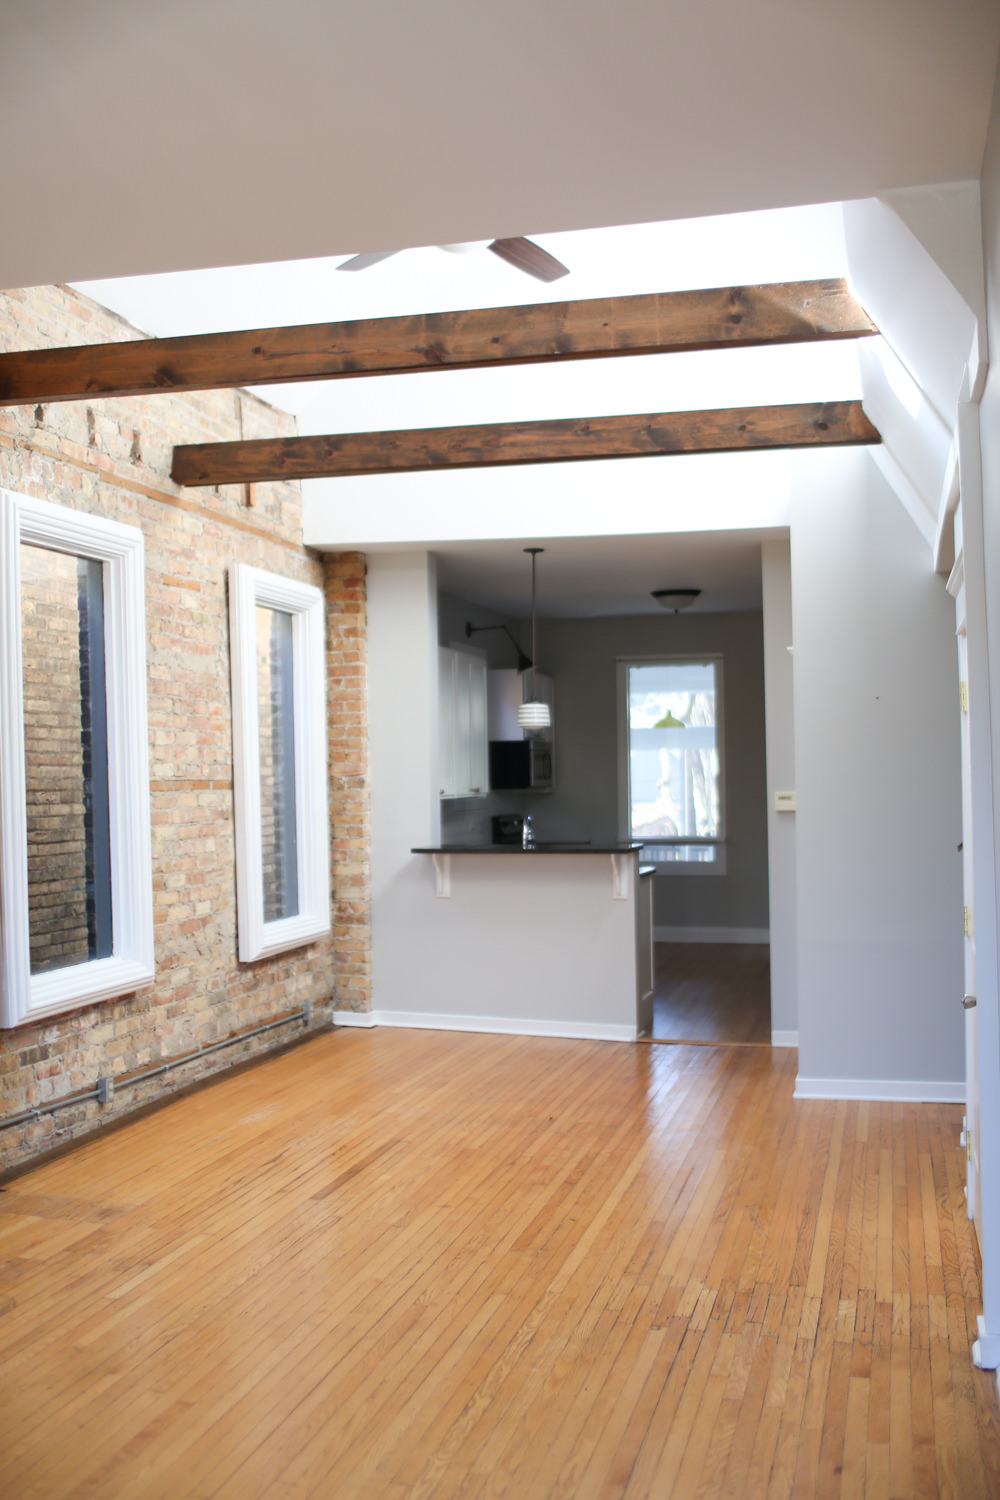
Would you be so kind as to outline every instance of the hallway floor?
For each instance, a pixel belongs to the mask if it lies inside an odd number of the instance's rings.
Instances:
[[[654,1012],[651,1040],[730,1044],[771,1045],[769,945],[760,944],[655,943],[654,948]]]

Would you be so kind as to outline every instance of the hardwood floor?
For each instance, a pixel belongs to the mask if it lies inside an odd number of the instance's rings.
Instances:
[[[658,943],[654,944],[654,1007],[652,1040],[771,1045],[769,945],[763,944]]]
[[[0,1195],[0,1495],[25,1500],[83,1497],[449,1500],[638,1497],[980,1497],[1000,1494],[1000,1413],[995,1376],[974,1370],[969,1354],[979,1302],[977,1261],[962,1198],[957,1107],[793,1101],[795,1052],[758,1047],[658,1047],[379,1029],[333,1032],[11,1181]]]

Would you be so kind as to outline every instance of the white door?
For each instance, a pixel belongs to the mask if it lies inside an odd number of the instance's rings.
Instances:
[[[980,1244],[982,1240],[982,1223],[978,1071],[978,1036],[976,998],[976,960],[971,801],[971,766],[968,703],[968,660],[963,591],[957,600],[959,665],[961,689],[961,755],[963,835],[962,850],[964,917],[964,992],[966,1083],[966,1115],[963,1136],[967,1161],[967,1180],[966,1191],[968,1214],[974,1220]]]

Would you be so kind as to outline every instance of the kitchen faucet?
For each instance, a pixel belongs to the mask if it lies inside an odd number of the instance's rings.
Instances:
[[[522,828],[522,848],[526,850],[535,848],[535,840],[531,817],[530,815],[525,815],[523,819]]]

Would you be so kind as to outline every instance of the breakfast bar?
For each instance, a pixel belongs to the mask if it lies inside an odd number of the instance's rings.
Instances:
[[[591,842],[540,842],[527,849],[515,845],[442,843],[410,850],[415,859],[426,859],[425,900],[408,991],[398,1010],[378,1010],[376,1023],[630,1041],[649,1029],[652,1016],[651,870],[639,866],[640,844]]]

